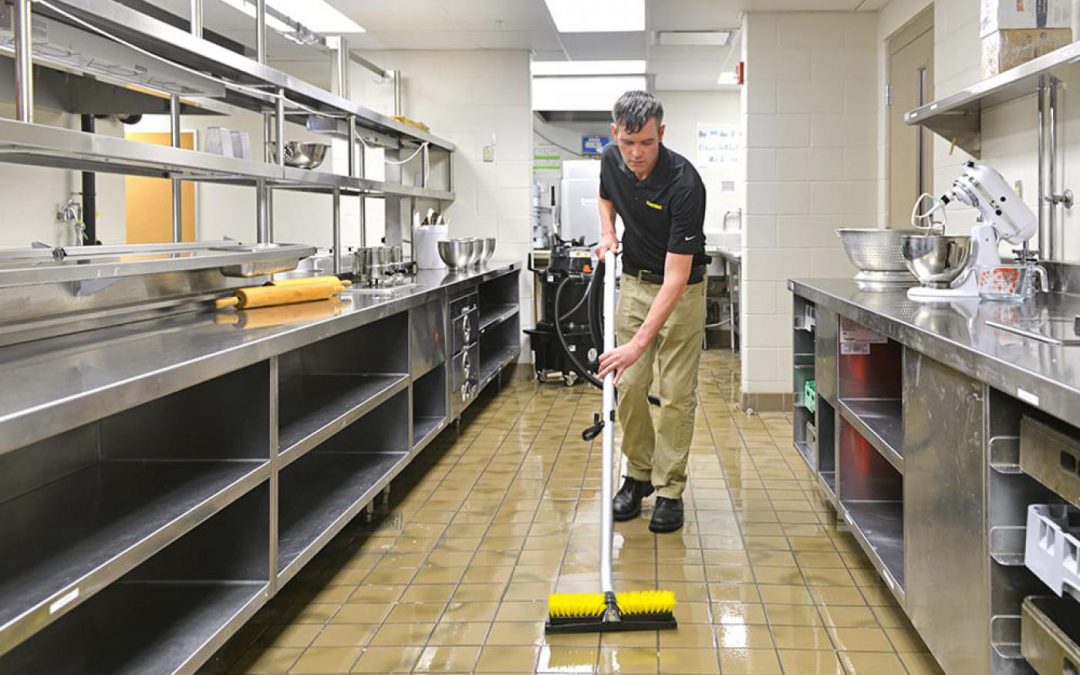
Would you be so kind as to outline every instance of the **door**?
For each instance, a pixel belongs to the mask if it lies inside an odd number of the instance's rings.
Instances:
[[[933,60],[934,56],[933,9],[931,6],[905,27],[892,36],[888,41],[889,61],[888,109],[889,133],[889,228],[910,228],[910,214],[915,200],[921,193],[933,191],[933,157],[931,132],[921,127],[907,126],[904,121],[905,113],[933,100]]]
[[[125,180],[126,209],[127,213],[126,243],[154,243],[169,242],[173,241],[172,210],[172,183],[171,179],[128,176]],[[193,183],[186,181],[181,184],[182,204],[182,241],[195,241],[195,187]],[[169,133],[145,133],[127,132],[125,139],[168,146],[171,142]],[[181,137],[181,148],[194,149],[194,132],[182,132]]]

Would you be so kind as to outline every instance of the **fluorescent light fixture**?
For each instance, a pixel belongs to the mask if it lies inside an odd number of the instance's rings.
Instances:
[[[604,60],[586,61],[532,61],[532,76],[576,76],[599,75],[641,75],[646,73],[646,60]]]
[[[268,5],[281,12],[314,32],[322,34],[342,34],[365,33],[364,29],[343,13],[324,0],[267,0]]]
[[[725,71],[720,74],[716,84],[723,85],[738,85],[738,76],[736,72],[732,71]]]
[[[267,6],[313,32],[321,34],[340,34],[363,33],[364,29],[339,11],[322,0],[267,0]],[[297,33],[294,27],[268,12],[266,18],[267,26],[287,37],[291,37]],[[220,0],[225,4],[255,19],[257,12],[255,0]]]
[[[662,46],[725,46],[729,43],[732,33],[728,30],[719,30],[717,31],[660,31],[657,35],[657,43]]]
[[[536,111],[610,111],[618,97],[630,90],[646,90],[646,78],[642,74],[634,76],[609,76],[545,77],[532,79],[532,109]]]
[[[645,30],[645,13],[644,0],[544,0],[558,31],[562,33],[587,32],[629,32]]]

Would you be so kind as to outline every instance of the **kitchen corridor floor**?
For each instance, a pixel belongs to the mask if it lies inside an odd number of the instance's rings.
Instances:
[[[457,433],[449,428],[394,482],[389,508],[378,510],[370,523],[358,517],[203,668],[206,673],[659,673],[920,675],[940,672],[853,538],[837,529],[835,514],[816,494],[813,480],[793,446],[789,416],[747,416],[738,410],[738,359],[724,349],[703,355],[698,414],[690,460],[685,527],[676,534],[654,535],[647,529],[653,498],[637,521],[616,524],[615,583],[620,590],[663,588],[676,592],[678,631],[545,637],[543,630],[548,593],[597,591],[600,442],[584,443],[579,436],[600,406],[598,390],[518,380],[478,402]]]

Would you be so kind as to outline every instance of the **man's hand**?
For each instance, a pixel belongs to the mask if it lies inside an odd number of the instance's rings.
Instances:
[[[600,260],[603,261],[605,252],[609,251],[613,254],[617,253],[619,242],[615,237],[604,235],[602,235],[600,241],[593,250]]]
[[[644,349],[638,346],[634,340],[629,343],[618,347],[611,351],[601,354],[599,358],[600,366],[597,376],[601,380],[610,372],[615,372],[614,382],[617,386],[624,372],[638,361],[643,353]]]

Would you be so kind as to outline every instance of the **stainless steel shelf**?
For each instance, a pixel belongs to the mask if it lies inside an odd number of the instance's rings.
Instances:
[[[409,379],[408,375],[304,375],[286,381],[280,392],[279,417],[279,437],[281,466],[285,466],[345,428],[396,394],[408,387]]]
[[[408,462],[408,451],[403,448],[401,452],[353,453],[319,451],[309,454],[283,471],[279,480],[279,503],[278,575],[282,583],[288,580],[374,498],[377,494]]]
[[[845,519],[851,527],[856,538],[895,595],[903,604],[904,565],[903,550],[903,504],[899,501],[845,501],[841,502],[846,514]]]
[[[265,601],[267,586],[264,582],[214,582],[185,581],[181,582],[127,582],[112,584],[83,609],[26,642],[0,660],[0,670],[6,673],[41,673],[137,675],[191,672],[212,654],[222,640],[246,622]]]
[[[413,423],[413,448],[417,449],[427,445],[434,436],[443,428],[447,418],[444,416],[440,417],[428,417],[414,418]]]
[[[813,452],[808,442],[802,441],[794,441],[793,445],[800,455],[806,462],[810,469],[816,471],[816,464],[813,457]]]
[[[836,491],[836,471],[817,472],[818,483],[822,488],[829,502],[836,508],[839,506]]]
[[[519,306],[515,304],[505,304],[501,305],[481,305],[479,312],[479,332],[481,336],[490,328],[495,327],[519,313]]]
[[[142,462],[138,461],[106,462],[79,471],[0,505],[0,548],[4,553],[0,558],[0,654],[44,628],[269,477],[269,463],[257,461]]]
[[[481,350],[481,361],[478,390],[484,388],[493,381],[500,371],[518,358],[520,354],[520,347],[504,347],[487,351]]]
[[[204,39],[194,36],[188,31],[177,28],[112,0],[55,0],[56,4],[87,22],[127,41],[136,46],[184,67],[214,75],[249,88],[245,90],[231,89],[226,96],[226,103],[256,111],[273,110],[270,96],[259,96],[256,90],[264,89],[268,93],[282,89],[288,99],[324,114],[342,116],[356,115],[359,126],[417,144],[426,142],[437,148],[452,151],[456,148],[452,143],[355,103]],[[51,13],[46,9],[35,7],[35,12]]]
[[[905,122],[909,125],[922,125],[951,142],[954,138],[957,146],[976,157],[981,155],[981,115],[983,110],[1037,93],[1041,77],[1069,77],[1080,60],[1080,41],[1074,43],[950,95],[936,100],[905,114]]]
[[[377,196],[396,195],[443,201],[455,200],[454,192],[365,179],[220,156],[208,153],[145,143],[114,137],[0,118],[0,162],[67,169],[253,186],[260,180],[277,189],[318,192],[329,192],[338,188],[343,194]]]
[[[903,474],[903,436],[902,403],[901,399],[840,399],[839,406],[840,415],[851,424],[899,473]]]

